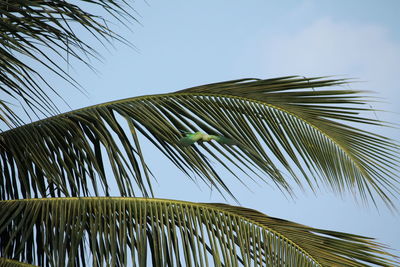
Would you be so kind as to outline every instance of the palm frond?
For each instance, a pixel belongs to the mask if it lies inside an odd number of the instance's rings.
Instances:
[[[80,27],[88,31],[101,42],[108,41],[115,39],[127,43],[123,38],[109,29],[103,17],[87,11],[97,9],[97,13],[102,9],[121,22],[132,17],[129,6],[125,0],[116,1],[108,0],[93,1],[83,0],[73,3],[62,0],[32,0],[28,1],[10,0],[0,0],[0,89],[5,94],[30,107],[35,113],[52,114],[59,112],[47,92],[43,89],[43,85],[49,88],[58,95],[57,90],[48,83],[46,78],[30,62],[36,62],[78,88],[78,84],[65,69],[61,67],[60,60],[68,64],[71,57],[88,65],[87,57],[99,57],[94,49],[76,33]],[[85,9],[75,4],[86,5]]]
[[[364,201],[369,197],[373,199],[373,191],[379,195],[387,204],[391,205],[390,197],[399,197],[399,157],[400,147],[398,142],[377,134],[356,128],[362,124],[378,126],[389,126],[384,122],[362,116],[367,112],[375,111],[370,107],[360,107],[367,103],[365,98],[360,95],[361,91],[347,89],[331,90],[316,90],[316,88],[346,84],[347,80],[312,78],[291,76],[266,80],[246,79],[225,82],[191,88],[179,91],[181,93],[215,94],[219,97],[225,95],[230,99],[235,96],[246,104],[228,109],[232,114],[243,113],[246,120],[250,120],[251,130],[245,133],[252,136],[254,131],[261,137],[277,158],[281,158],[281,153],[273,148],[272,140],[278,141],[283,149],[300,170],[304,173],[300,160],[312,171],[327,184],[338,192],[349,190],[356,194],[360,194]],[[232,121],[238,121],[241,116],[232,115]],[[308,183],[313,182],[306,176]],[[285,165],[284,161],[280,162]]]
[[[28,264],[21,262],[19,262],[14,260],[2,258],[0,258],[0,267],[38,267],[35,265]]]
[[[77,266],[85,266],[91,256],[92,266],[126,266],[130,261],[144,267],[148,261],[153,266],[204,266],[208,265],[219,266],[364,266],[371,264],[386,266],[396,263],[396,259],[383,250],[382,246],[368,238],[356,235],[312,228],[288,221],[267,216],[257,211],[245,208],[213,203],[194,203],[174,200],[139,198],[113,198],[100,197],[90,198],[31,199],[0,201],[0,234],[1,238],[0,251],[3,256],[30,262],[43,266],[62,266],[74,263]]]
[[[0,100],[0,121],[2,122],[10,128],[14,127],[16,125],[21,125],[22,121],[20,119],[13,111],[6,102]]]
[[[315,90],[311,88],[343,84],[343,80],[327,80],[286,77],[266,80],[240,80],[202,86],[167,94],[144,96],[116,101],[77,110],[19,127],[0,134],[1,176],[0,199],[45,196],[75,196],[97,194],[103,189],[108,194],[108,184],[103,165],[108,159],[122,196],[132,196],[135,190],[131,178],[145,196],[151,194],[150,172],[141,147],[139,132],[148,139],[181,170],[191,177],[195,174],[222,191],[230,192],[209,159],[214,159],[238,177],[234,166],[239,167],[247,175],[263,173],[262,179],[273,182],[284,191],[291,193],[290,180],[278,169],[285,168],[300,186],[305,182],[295,174],[301,172],[310,186],[314,188],[322,182],[338,192],[353,191],[364,199],[373,198],[375,193],[390,205],[391,194],[398,197],[398,168],[399,146],[395,141],[354,127],[354,122],[377,125],[382,123],[357,114],[370,110],[359,106],[365,101],[354,90]],[[183,137],[182,132],[197,132],[223,136],[236,141],[238,146],[223,145],[210,142],[185,146],[178,141]],[[100,188],[96,187],[97,179],[100,183]]]

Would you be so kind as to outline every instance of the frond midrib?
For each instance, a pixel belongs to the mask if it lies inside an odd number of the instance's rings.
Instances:
[[[364,177],[368,178],[370,177],[360,165],[357,159],[353,157],[349,150],[340,144],[340,142],[333,137],[329,135],[322,129],[294,113],[272,104],[258,100],[250,98],[240,96],[224,94],[208,93],[168,93],[164,94],[160,94],[146,95],[107,102],[86,107],[70,111],[47,118],[26,124],[22,126],[15,128],[14,129],[26,127],[31,126],[37,125],[43,122],[52,120],[56,120],[61,117],[65,117],[72,114],[100,107],[110,106],[127,102],[133,102],[142,101],[148,99],[154,99],[161,98],[165,97],[172,98],[176,96],[197,96],[210,97],[231,98],[254,103],[269,107],[273,109],[278,110],[287,114],[305,123],[310,126],[329,140],[338,148],[344,153],[344,154],[358,170],[362,173]],[[5,135],[13,129],[10,129],[0,134],[0,135]]]
[[[62,198],[38,198],[24,199],[2,200],[0,202],[4,202],[8,203],[13,202],[27,202],[36,201],[40,202],[53,201],[60,201],[89,200],[99,200],[104,201],[108,200],[125,201],[140,201],[145,202],[166,203],[170,205],[176,205],[185,206],[189,205],[222,213],[237,218],[242,219],[255,225],[272,233],[280,238],[284,239],[293,246],[319,266],[324,266],[317,261],[317,260],[298,244],[282,234],[252,219],[247,217],[212,205],[207,203],[198,203],[186,201],[166,199],[155,198],[131,197],[64,197]]]
[[[16,266],[29,267],[37,267],[36,265],[28,264],[29,263],[19,262],[19,261],[6,258],[0,257],[0,263],[8,263],[12,264]]]

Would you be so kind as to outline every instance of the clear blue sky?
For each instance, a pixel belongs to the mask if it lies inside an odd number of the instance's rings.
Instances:
[[[93,62],[100,74],[95,74],[82,65],[77,65],[71,72],[89,93],[89,99],[72,89],[64,97],[74,109],[107,101],[146,94],[165,93],[201,84],[245,77],[267,78],[286,75],[316,76],[323,75],[357,78],[364,82],[352,84],[350,88],[375,91],[379,97],[385,98],[389,103],[378,103],[373,106],[393,112],[376,115],[381,119],[399,123],[400,106],[396,103],[400,97],[400,23],[398,17],[400,2],[396,0],[376,1],[266,1],[262,0],[244,1],[164,1],[148,0],[147,4],[137,0],[134,6],[140,15],[139,19],[142,25],[132,24],[132,33],[122,28],[115,28],[138,48],[134,50],[116,43],[115,48],[107,51],[99,47],[104,59],[103,63]],[[254,208],[267,214],[315,227],[354,233],[373,237],[397,250],[395,254],[400,255],[400,215],[390,213],[381,202],[378,210],[356,203],[350,194],[340,197],[322,188],[316,196],[311,191],[302,192],[298,191],[295,199],[287,199],[275,187],[248,181],[249,191],[227,174],[226,180],[243,206]],[[203,202],[218,202],[225,201],[215,192],[210,192],[204,184],[195,185],[149,146],[145,152],[159,182],[154,184],[158,197]],[[400,131],[387,129],[383,133],[398,140]],[[62,89],[68,89],[64,83],[58,83]],[[400,201],[395,202],[400,210]]]

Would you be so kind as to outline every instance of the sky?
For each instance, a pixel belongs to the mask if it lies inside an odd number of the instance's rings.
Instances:
[[[248,77],[267,78],[290,75],[308,76],[335,75],[339,78],[354,78],[359,81],[348,86],[353,89],[370,90],[385,101],[373,104],[374,108],[384,109],[390,112],[375,114],[379,119],[399,123],[400,106],[396,103],[400,97],[400,24],[398,17],[400,2],[396,0],[388,1],[305,1],[294,0],[280,1],[224,1],[220,0],[188,1],[164,1],[148,0],[133,3],[139,23],[130,24],[130,30],[117,26],[113,28],[134,44],[135,49],[116,43],[108,50],[98,47],[103,57],[102,62],[93,61],[97,74],[81,64],[74,65],[70,72],[88,92],[88,98],[62,82],[58,84],[67,102],[75,109],[103,102],[141,95],[171,92],[193,86],[221,81]],[[358,203],[348,194],[342,197],[322,188],[315,194],[308,190],[304,192],[298,190],[295,199],[282,195],[278,189],[271,185],[247,181],[248,190],[228,175],[226,179],[241,205],[258,210],[268,215],[289,220],[318,228],[347,232],[373,237],[394,249],[393,253],[400,256],[400,213],[393,214],[382,203],[378,204],[378,209]],[[226,202],[219,194],[209,190],[203,183],[195,184],[182,174],[158,152],[148,145],[146,151],[157,180],[154,186],[157,197],[200,202]],[[387,128],[380,133],[399,140],[399,131]],[[400,210],[400,201],[395,199],[395,203]],[[234,200],[228,199],[228,203],[235,205]]]

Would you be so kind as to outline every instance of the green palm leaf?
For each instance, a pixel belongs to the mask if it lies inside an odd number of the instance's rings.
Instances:
[[[121,22],[132,17],[129,6],[124,0],[118,1],[103,0],[97,1],[84,0],[71,2],[58,0],[23,1],[17,0],[0,0],[0,90],[11,97],[29,106],[33,111],[48,114],[57,113],[57,109],[47,92],[43,89],[46,85],[57,94],[56,89],[50,85],[35,65],[27,62],[36,62],[72,84],[78,86],[76,82],[65,69],[61,67],[60,60],[69,64],[70,57],[89,65],[88,57],[99,57],[94,48],[76,34],[77,30],[81,27],[89,32],[101,42],[115,39],[127,43],[123,38],[110,30],[102,16],[86,11],[100,8]],[[75,4],[79,3],[88,7],[82,8]]]
[[[2,258],[0,258],[0,267],[36,267],[36,265],[27,264],[22,262],[20,262],[13,260]]]
[[[391,255],[382,250],[382,246],[365,237],[332,231],[317,229],[280,219],[270,217],[254,210],[222,204],[204,203],[195,203],[171,200],[140,198],[110,198],[75,198],[35,199],[0,201],[0,209],[2,213],[0,220],[1,254],[7,257],[34,262],[41,265],[63,266],[74,262],[76,267],[88,264],[89,254],[93,256],[91,266],[98,266],[102,264],[109,266],[126,266],[129,260],[143,267],[148,262],[155,266],[182,266],[204,266],[208,264],[214,266],[293,266],[368,266],[365,264],[377,264],[381,266],[389,266],[395,262],[390,259]],[[35,262],[32,255],[36,255]]]
[[[108,195],[108,184],[103,165],[108,159],[122,196],[133,196],[136,187],[131,182],[131,178],[144,195],[151,194],[150,173],[140,143],[139,132],[147,138],[179,168],[190,176],[194,173],[221,190],[230,191],[209,161],[210,156],[238,177],[233,166],[237,166],[247,174],[256,167],[264,180],[266,175],[283,190],[291,193],[289,177],[284,177],[278,168],[285,168],[300,186],[305,182],[296,176],[295,166],[303,175],[307,184],[314,188],[322,182],[337,192],[351,191],[366,199],[377,195],[390,205],[390,193],[396,196],[399,192],[396,169],[398,165],[399,145],[393,141],[379,135],[355,128],[348,122],[378,125],[382,122],[357,115],[370,109],[359,106],[365,101],[353,90],[314,90],[313,88],[343,84],[342,80],[307,79],[292,77],[265,80],[240,80],[202,86],[168,94],[144,96],[116,101],[77,110],[19,127],[0,134],[0,152],[3,171],[1,175],[0,194],[1,199],[43,196],[73,196],[99,194],[102,189]],[[208,134],[221,135],[236,141],[238,146],[223,145],[216,143],[196,144],[189,146],[179,144],[183,132],[195,132],[199,130]],[[96,180],[100,181],[101,186],[96,188]]]
[[[16,125],[20,125],[22,121],[19,118],[13,111],[5,102],[0,100],[0,121],[7,125],[7,126],[11,128]]]

